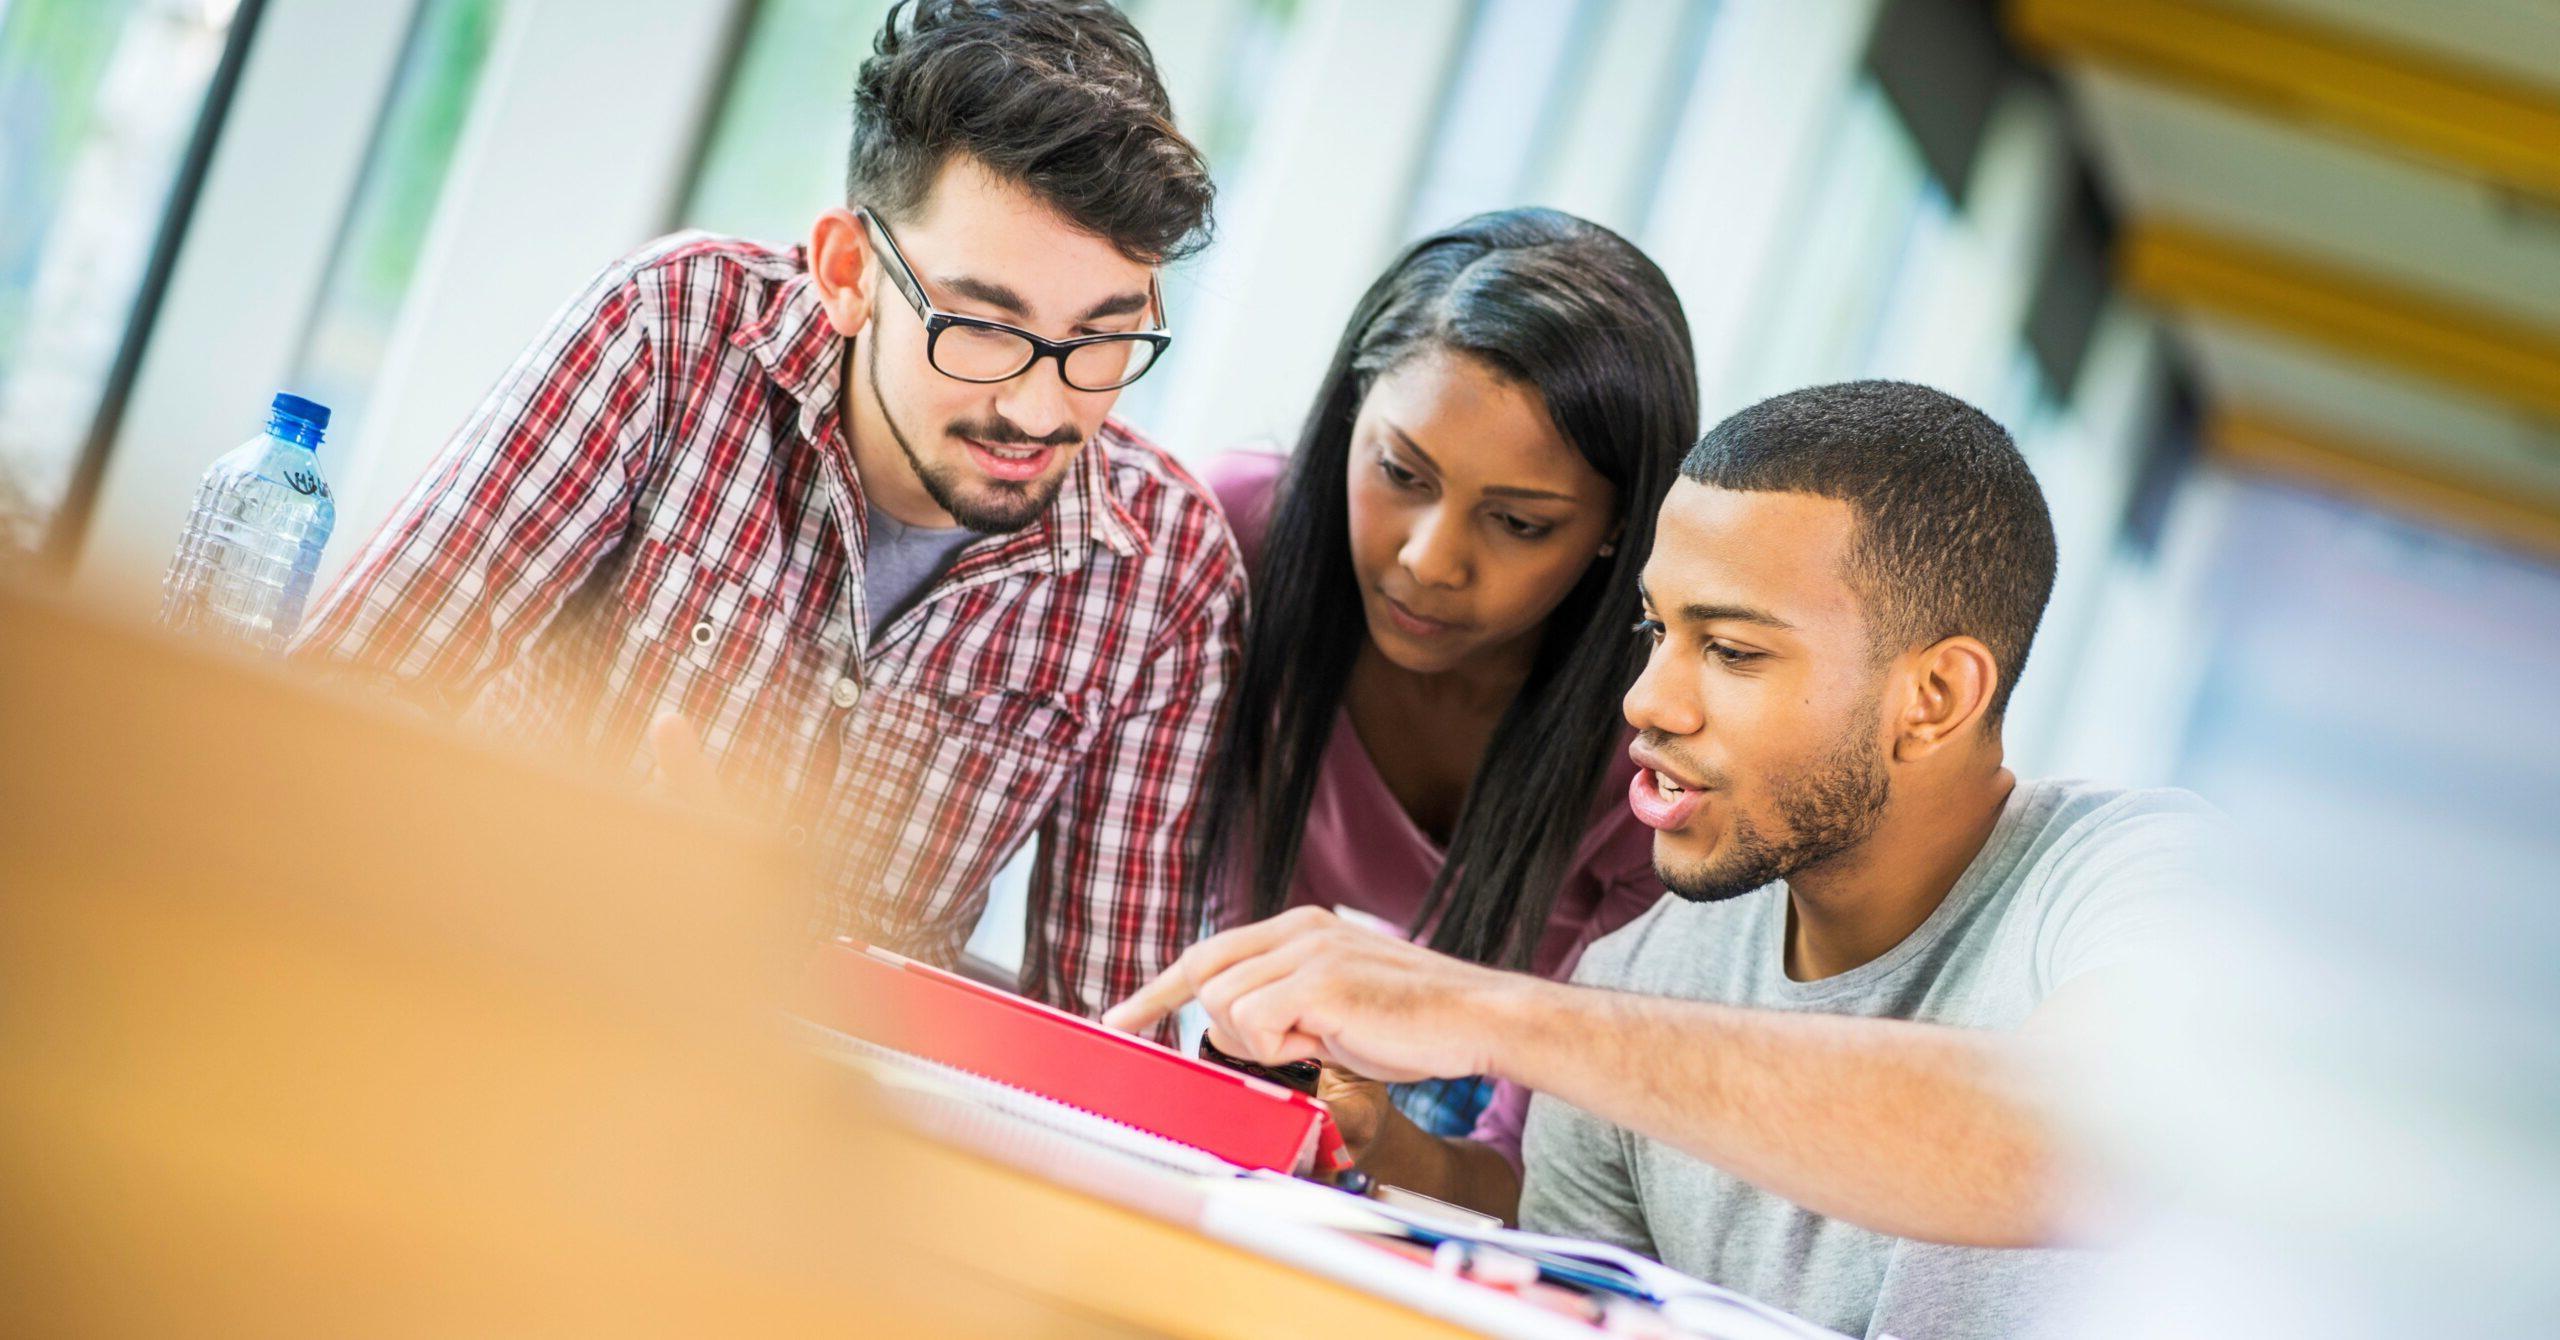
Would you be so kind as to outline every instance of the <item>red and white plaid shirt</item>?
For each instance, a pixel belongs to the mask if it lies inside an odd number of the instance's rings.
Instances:
[[[645,726],[665,709],[691,718],[726,785],[765,803],[821,854],[820,931],[860,933],[934,962],[953,962],[983,909],[990,877],[1036,831],[1042,847],[1031,889],[1025,992],[1094,1015],[1168,964],[1195,930],[1179,912],[1195,815],[1216,718],[1238,658],[1244,571],[1225,523],[1207,491],[1162,452],[1113,422],[1078,454],[1051,513],[1018,533],[974,540],[944,577],[873,641],[865,598],[866,506],[840,426],[843,342],[821,313],[801,253],[695,234],[664,239],[610,268],[556,316],[352,563],[301,636],[295,655],[363,673],[486,725],[577,747],[631,770],[646,770]]]

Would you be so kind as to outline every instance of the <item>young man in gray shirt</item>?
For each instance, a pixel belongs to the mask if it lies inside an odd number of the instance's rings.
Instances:
[[[1568,986],[1459,962],[1305,909],[1206,940],[1107,1018],[1133,1028],[1196,996],[1222,1049],[1268,1063],[1314,1057],[1381,1081],[1485,1073],[1532,1092],[1521,1177],[1495,1153],[1462,1141],[1381,1139],[1358,1156],[1379,1179],[1509,1213],[1534,1229],[1616,1242],[1854,1335],[2016,1335],[2078,1264],[2057,1242],[2067,1199],[2028,1051],[2058,1020],[2115,1007],[2127,964],[2175,944],[2182,905],[2217,876],[2221,821],[2191,795],[2017,780],[2004,766],[1999,723],[2054,580],[2055,542],[2040,490],[2005,431],[1962,401],[1907,383],[1865,382],[1795,391],[1733,415],[1693,449],[1660,512],[1637,630],[1653,649],[1625,704],[1639,767],[1629,804],[1656,832],[1655,863],[1674,897],[1591,949]]]

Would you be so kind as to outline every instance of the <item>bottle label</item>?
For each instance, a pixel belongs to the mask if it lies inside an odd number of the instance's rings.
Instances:
[[[326,484],[315,471],[288,468],[284,473],[285,481],[298,492],[306,496],[315,495],[325,498],[331,497]]]

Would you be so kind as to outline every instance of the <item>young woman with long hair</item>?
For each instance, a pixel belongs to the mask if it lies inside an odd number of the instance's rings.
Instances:
[[[1629,815],[1622,696],[1641,664],[1636,584],[1657,509],[1700,425],[1694,357],[1684,314],[1667,278],[1636,247],[1608,229],[1549,209],[1482,214],[1412,245],[1355,308],[1292,456],[1232,453],[1207,468],[1249,561],[1251,613],[1202,830],[1201,900],[1225,924],[1262,918],[1299,903],[1348,908],[1382,918],[1434,948],[1480,961],[1562,975],[1586,943],[1646,909],[1664,892],[1650,865],[1650,834]],[[1328,1074],[1323,1091],[1363,1166],[1507,1207],[1515,1186],[1521,1097],[1478,1080],[1382,1088]]]

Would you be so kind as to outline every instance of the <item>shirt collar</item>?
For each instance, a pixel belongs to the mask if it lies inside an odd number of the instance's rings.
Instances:
[[[833,430],[841,390],[838,372],[846,342],[835,332],[819,302],[805,264],[805,249],[793,248],[794,274],[766,289],[762,309],[730,334],[730,343],[758,361],[772,380],[798,404],[797,425],[808,440],[832,448],[841,440]]]
[[[769,289],[762,310],[730,334],[730,344],[756,359],[774,383],[797,404],[796,424],[804,437],[835,458],[848,478],[857,478],[843,435],[837,430],[842,411],[839,369],[847,342],[836,333],[818,300],[802,248],[794,248],[795,273]],[[1040,543],[1056,572],[1078,570],[1096,543],[1123,559],[1144,554],[1152,549],[1145,535],[1112,492],[1110,450],[1134,440],[1116,421],[1108,421],[1077,456],[1049,513],[1013,537],[1024,549]]]

